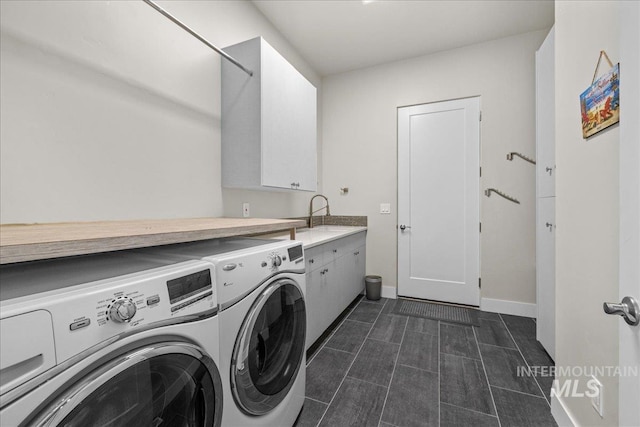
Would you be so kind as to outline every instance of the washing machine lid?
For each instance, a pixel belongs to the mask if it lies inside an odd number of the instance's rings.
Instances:
[[[234,399],[239,408],[249,415],[263,415],[271,411],[286,398],[297,377],[304,359],[306,332],[306,309],[302,291],[297,283],[290,279],[279,279],[266,286],[256,299],[249,311],[240,329],[234,348],[231,366],[231,385]]]
[[[38,310],[31,312],[6,318],[0,320],[0,396],[53,367],[56,363],[52,320],[50,312],[43,310]]]
[[[85,377],[74,383],[62,387],[61,394],[45,404],[25,422],[37,426],[50,426],[125,425],[129,427],[142,427],[168,425],[220,427],[223,408],[223,392],[219,372],[212,359],[199,347],[187,342],[164,342],[135,348],[102,365],[94,367]]]

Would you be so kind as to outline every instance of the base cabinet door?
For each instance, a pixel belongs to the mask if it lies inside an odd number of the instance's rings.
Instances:
[[[537,338],[551,357],[555,360],[555,237],[556,233],[555,208],[555,197],[538,198],[537,226],[536,230],[537,298]]]
[[[329,295],[326,277],[326,273],[323,267],[306,273],[306,291],[307,329],[305,349],[308,349],[320,336],[329,325],[326,323],[329,316],[327,312],[327,303]]]

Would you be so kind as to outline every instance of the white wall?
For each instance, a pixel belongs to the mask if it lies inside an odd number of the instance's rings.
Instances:
[[[600,50],[605,50],[614,64],[619,61],[618,14],[617,2],[601,1],[560,1],[555,3],[556,49],[555,53],[556,127],[556,220],[557,224],[556,247],[556,366],[618,366],[618,327],[621,319],[603,314],[602,305],[603,301],[615,301],[618,295],[619,221],[619,129],[616,125],[586,140],[582,139],[579,95],[590,85]],[[600,417],[592,407],[588,397],[566,397],[563,401],[578,425],[601,426],[618,425],[618,379],[606,376],[599,379],[604,385],[604,418]],[[566,379],[580,379],[579,392],[585,392],[587,378],[571,377],[560,377],[561,384]],[[585,35],[593,34],[595,21],[599,29],[596,42],[585,43]],[[621,108],[624,109],[624,87],[621,85]],[[600,71],[609,70],[604,59]],[[624,74],[624,63],[620,72]]]
[[[226,215],[241,216],[241,201],[252,201],[252,216],[280,216],[303,215],[310,195],[281,193],[274,199],[271,193],[222,190],[220,180],[220,56],[141,1],[54,1],[0,2],[1,61],[0,78],[0,218],[2,223],[216,216]],[[311,81],[321,94],[320,78],[249,1],[160,1],[161,5],[213,43],[222,47],[262,35]]]
[[[498,197],[481,197],[482,238],[481,247],[482,297],[535,304],[535,166],[518,159],[512,162],[506,161],[506,153],[516,151],[535,157],[534,54],[548,31],[538,31],[449,51],[323,78],[323,184],[325,193],[331,201],[332,212],[343,214],[368,215],[369,219],[367,274],[381,274],[385,285],[395,286],[397,278],[396,260],[397,184],[397,107],[480,95],[483,114],[481,129],[483,174],[479,191],[494,186],[518,198],[522,204],[516,205]],[[392,215],[379,215],[379,203],[391,202]],[[349,187],[349,194],[343,197],[339,194],[339,187]]]

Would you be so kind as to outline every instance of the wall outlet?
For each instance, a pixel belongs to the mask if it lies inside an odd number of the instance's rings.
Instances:
[[[246,218],[250,216],[250,204],[246,202],[242,204],[243,217],[245,217]]]
[[[591,400],[591,404],[601,417],[603,417],[603,384],[594,377],[596,376],[592,376],[588,381],[589,395]]]
[[[390,203],[381,203],[380,206],[380,214],[390,214],[391,212],[390,207]]]

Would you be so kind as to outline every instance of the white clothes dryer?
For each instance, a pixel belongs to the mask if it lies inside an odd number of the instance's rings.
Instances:
[[[305,291],[305,266],[302,244],[298,242],[250,239],[204,241],[158,248],[153,253],[157,256],[175,256],[179,259],[202,259],[213,264],[214,282],[218,291],[220,338],[220,359],[224,398],[223,423],[224,427],[292,426],[303,407],[305,390],[305,348],[306,320]]]
[[[216,427],[222,425],[223,395],[219,366],[217,289],[213,285],[211,264],[203,261],[170,262],[143,258],[129,252],[107,254],[2,266],[0,273],[2,288],[0,307],[0,417],[3,426],[33,425],[38,426],[201,426]]]

